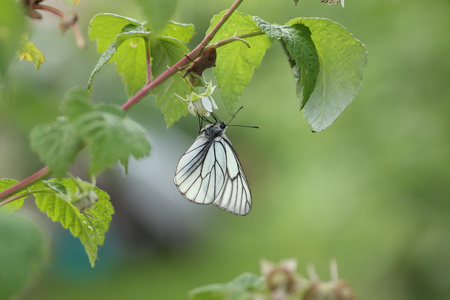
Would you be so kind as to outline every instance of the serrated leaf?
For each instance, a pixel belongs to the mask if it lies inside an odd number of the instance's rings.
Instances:
[[[161,66],[166,70],[168,66],[177,62],[181,59],[188,50],[184,43],[187,43],[192,37],[194,33],[194,29],[192,25],[171,22],[167,22],[160,34],[156,35],[152,32],[147,30],[147,26],[133,19],[125,18],[117,15],[107,14],[101,14],[94,17],[90,24],[90,28],[89,35],[91,39],[97,39],[98,49],[99,52],[104,51],[99,61],[93,71],[87,85],[88,92],[90,91],[93,78],[98,71],[108,62],[115,62],[117,71],[122,77],[127,93],[130,97],[138,92],[145,85],[147,78],[147,71],[146,50],[145,43],[151,41],[157,44],[160,38],[164,40],[170,39],[172,43],[168,48],[164,47],[169,43],[163,41],[160,45],[151,45],[152,66],[153,76],[161,74]],[[178,109],[174,109],[175,116],[165,118],[179,120]],[[172,59],[176,54],[179,60],[166,59],[167,55]],[[127,27],[133,27],[134,25],[135,29],[126,31]],[[168,109],[169,114],[173,109]],[[182,52],[182,56],[177,55]]]
[[[17,54],[20,60],[25,60],[34,63],[36,70],[39,70],[41,64],[45,62],[45,58],[43,52],[39,49],[36,46],[33,42],[28,41],[28,35],[25,35],[25,37],[21,47],[18,51]]]
[[[145,130],[138,124],[126,116],[119,106],[100,104],[95,106],[90,103],[82,89],[75,89],[68,94],[64,102],[63,110],[69,119],[69,123],[74,126],[76,131],[86,144],[89,152],[90,160],[90,166],[89,171],[91,175],[96,174],[115,163],[119,161],[126,163],[131,155],[137,159],[148,155],[150,150],[150,145],[147,139]]]
[[[117,71],[120,74],[125,85],[127,95],[130,97],[137,93],[145,85],[147,76],[147,67],[145,46],[145,42],[142,38],[134,37],[123,42],[113,58],[116,65]]]
[[[246,44],[239,41],[233,42],[217,48],[217,57],[214,73],[225,105],[229,113],[235,112],[238,105],[238,99],[244,89],[248,84],[253,74],[255,68],[258,68],[266,51],[269,47],[271,43],[269,38],[265,35],[258,35],[244,39],[251,45],[250,49]],[[254,32],[260,32],[260,30],[251,16],[235,11],[231,16],[226,23],[217,33],[211,43],[226,39],[231,37]],[[210,32],[224,14],[225,11],[213,17],[208,32]]]
[[[5,0],[1,2],[0,17],[0,26],[1,30],[0,39],[0,76],[4,75],[8,69],[8,67],[20,45],[21,37],[25,29],[25,18],[22,7],[18,5],[23,4],[13,0]]]
[[[153,32],[158,33],[162,30],[166,23],[173,15],[178,4],[178,0],[154,0],[150,1],[146,0],[134,0],[140,6],[142,11],[149,23],[149,27]]]
[[[25,199],[27,195],[24,196],[8,203],[0,206],[0,213],[12,214],[14,211],[19,209],[23,206],[24,202],[24,198]],[[1,192],[13,186],[18,183],[19,183],[17,180],[4,178],[0,180],[0,192]],[[11,197],[12,197],[19,194],[24,193],[24,191],[23,190],[10,196]]]
[[[362,85],[362,78],[363,70],[367,62],[367,52],[366,47],[341,25],[330,20],[314,18],[300,18],[289,21],[286,25],[302,24],[310,28],[312,41],[314,42],[319,57],[320,69],[316,86],[304,108],[304,116],[314,131],[320,131],[331,125],[342,112],[348,104],[350,104],[358,92]]]
[[[320,67],[318,55],[314,44],[311,38],[311,33],[308,27],[301,24],[297,24],[284,26],[276,25],[272,25],[259,18],[255,17],[258,26],[269,38],[279,40],[285,50],[292,68],[297,89],[297,94],[300,100],[300,108],[302,109],[309,99],[316,85]]]
[[[110,13],[102,13],[94,16],[91,20],[89,26],[89,38],[92,40],[97,40],[97,50],[99,53],[105,51],[109,46],[112,43],[116,40],[116,36],[121,33],[123,28],[128,25],[143,26],[143,24],[137,20]]]
[[[192,38],[195,32],[195,28],[192,24],[188,24],[180,23],[172,21],[168,21],[162,31],[159,34],[159,36],[171,37],[185,43],[188,43]]]
[[[121,33],[116,36],[116,40],[112,42],[102,54],[100,58],[89,77],[86,89],[89,93],[92,89],[92,83],[95,76],[105,64],[109,63],[116,53],[117,54],[115,59],[118,73],[122,75],[122,78],[126,88],[127,94],[131,96],[141,89],[145,83],[146,77],[146,67],[138,64],[146,64],[145,58],[144,61],[140,56],[146,54],[140,53],[143,48],[142,48],[141,44],[147,40],[150,34],[142,28],[138,27],[136,30],[128,31]],[[127,55],[124,60],[124,55],[117,53],[119,47],[128,40],[132,40],[119,50]],[[130,52],[130,45],[134,46]],[[135,48],[140,46],[140,50]]]
[[[143,36],[146,40],[150,34],[145,28],[145,25],[134,19],[124,17],[112,14],[98,14],[90,21],[89,37],[92,39],[97,39],[97,48],[98,52],[104,51],[98,62],[92,72],[87,85],[87,91],[91,90],[92,81],[94,77],[105,64],[111,62],[116,62],[117,71],[122,77],[126,90],[128,96],[132,96],[142,88],[145,84],[147,71],[146,66],[145,43]]]
[[[114,210],[109,200],[109,195],[103,191],[91,185],[93,189],[98,196],[99,200],[92,209],[86,210],[86,214],[82,214],[74,205],[67,200],[66,196],[50,188],[45,192],[41,191],[33,195],[36,197],[36,204],[40,210],[44,212],[55,222],[60,222],[63,227],[69,230],[74,237],[78,237],[84,246],[90,262],[91,266],[94,267],[97,258],[98,246],[104,244],[105,234],[108,231]],[[73,179],[64,178],[62,179],[52,179],[48,181],[58,183],[64,185],[67,191],[74,194],[78,192],[78,187]]]
[[[66,187],[62,184],[57,182],[49,181],[43,181],[44,184],[55,191],[56,192],[60,194],[67,195],[67,191]]]
[[[76,132],[74,127],[64,118],[59,118],[56,122],[49,124],[35,126],[30,133],[30,140],[31,148],[38,154],[40,158],[52,171],[56,177],[63,177],[66,173],[70,165],[75,161],[78,152],[82,144],[82,140]]]
[[[165,119],[167,127],[169,127],[183,116],[187,115],[187,103],[182,101],[175,96],[175,94],[182,95],[190,93],[189,87],[185,80],[179,74],[175,74],[160,85],[155,89],[156,99],[156,106],[160,107]],[[167,70],[167,66],[171,66],[183,58],[188,51],[188,48],[177,40],[173,38],[165,37],[159,37],[158,39],[152,40],[151,46],[153,58],[152,72],[157,76]]]
[[[228,283],[216,284],[209,285],[197,288],[189,292],[190,300],[199,300],[220,299],[224,300],[229,299],[251,299],[251,292],[262,289],[264,282],[263,278],[259,276],[249,273],[245,273],[240,275]]]
[[[10,216],[0,212],[0,291],[0,299],[17,299],[17,295],[26,285],[32,276],[35,275],[39,266],[44,260],[44,239],[42,233],[37,226],[21,216],[15,215]]]

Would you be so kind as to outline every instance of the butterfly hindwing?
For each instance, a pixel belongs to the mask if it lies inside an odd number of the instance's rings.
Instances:
[[[208,125],[203,129],[193,144],[180,159],[176,171],[174,178],[175,184],[183,196],[190,201],[202,204],[207,204],[211,203],[225,210],[238,215],[245,215],[250,211],[251,205],[251,193],[241,165],[233,146],[224,133],[226,127],[225,123],[221,122]]]
[[[231,143],[225,135],[223,135],[223,143],[227,146],[225,146],[227,158],[227,174],[221,194],[216,199],[213,204],[221,208],[238,215],[247,215],[251,208],[251,193],[244,173],[237,155]]]

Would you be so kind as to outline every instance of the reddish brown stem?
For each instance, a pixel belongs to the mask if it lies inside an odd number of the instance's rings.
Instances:
[[[77,46],[81,49],[85,49],[86,47],[86,43],[76,22],[74,22],[74,23],[70,25],[74,34],[75,39]],[[67,16],[66,15],[65,13],[51,6],[40,4],[35,4],[32,8],[47,11],[63,19]]]
[[[155,88],[169,78],[175,74],[178,70],[184,66],[197,58],[205,47],[213,38],[218,31],[229,18],[231,15],[244,0],[236,0],[211,31],[200,43],[197,47],[188,54],[189,59],[186,56],[177,63],[163,73],[150,83],[145,85],[141,90],[122,105],[122,110],[127,111],[136,104],[140,101],[147,95]]]
[[[34,9],[38,9],[47,11],[56,15],[61,18],[63,18],[65,15],[65,13],[51,6],[40,4],[35,4],[34,7]]]
[[[24,189],[29,186],[35,182],[44,178],[48,177],[51,173],[50,169],[47,167],[42,168],[42,169],[25,179],[13,186],[1,192],[0,193],[0,199],[3,199],[12,195],[18,192],[19,191]],[[0,202],[0,205],[4,204],[13,200],[7,201],[6,200],[2,202]]]

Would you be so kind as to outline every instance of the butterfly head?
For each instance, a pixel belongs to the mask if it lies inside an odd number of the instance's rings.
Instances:
[[[224,134],[225,131],[227,126],[225,122],[216,122],[218,123],[213,123],[206,126],[201,130],[201,133],[203,133],[210,138],[214,139],[215,138]]]

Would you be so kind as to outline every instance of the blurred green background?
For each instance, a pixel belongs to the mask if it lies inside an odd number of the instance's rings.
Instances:
[[[166,129],[162,116],[154,106],[152,97],[148,97],[129,113],[147,128],[154,148],[150,158],[132,163],[128,177],[119,169],[108,172],[99,178],[100,186],[111,194],[116,214],[95,268],[91,269],[81,244],[56,224],[51,224],[29,200],[25,210],[47,233],[49,258],[43,269],[19,299],[186,299],[188,291],[198,286],[228,281],[246,271],[259,274],[259,261],[264,258],[273,261],[294,257],[299,261],[299,272],[306,275],[306,266],[312,262],[323,280],[329,278],[329,261],[334,258],[338,261],[340,277],[348,281],[358,298],[366,300],[385,299],[446,299],[450,293],[450,89],[450,39],[448,34],[450,5],[449,0],[422,1],[382,0],[346,1],[346,7],[325,5],[316,0],[302,0],[296,8],[290,0],[276,1],[246,0],[239,10],[282,25],[294,17],[326,17],[343,25],[368,47],[369,61],[363,77],[364,86],[358,96],[331,127],[320,133],[313,134],[299,111],[289,67],[280,46],[274,42],[241,99],[244,108],[235,119],[234,124],[257,125],[261,129],[229,128],[227,132],[239,154],[252,189],[254,203],[251,213],[245,217],[237,217],[212,206],[199,206],[188,202],[178,194],[172,180],[177,160],[197,135],[197,119],[186,117],[170,129]],[[53,121],[59,112],[58,104],[65,91],[75,85],[84,85],[99,56],[91,40],[86,51],[77,49],[71,31],[61,36],[58,29],[58,20],[44,12],[44,21],[33,21],[31,40],[45,53],[47,61],[37,73],[31,63],[17,62],[12,66],[0,110],[0,177],[22,179],[43,166],[29,149],[27,135],[34,125]],[[174,20],[195,24],[197,33],[191,47],[201,40],[212,16],[230,6],[233,1],[182,0]],[[85,1],[73,9],[78,11],[81,29],[86,38],[88,21],[97,13],[110,12],[143,20],[138,8],[127,2]],[[93,99],[120,104],[127,99],[114,66],[110,65],[100,71],[94,84]],[[85,164],[82,156],[74,167],[74,174],[83,175]],[[223,108],[218,114],[225,120],[229,118]]]

